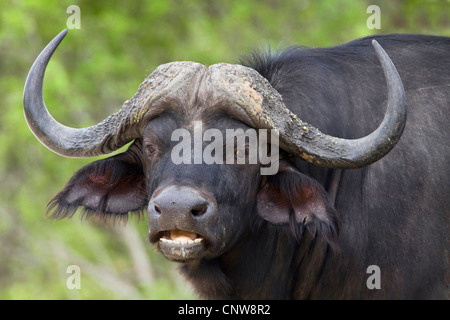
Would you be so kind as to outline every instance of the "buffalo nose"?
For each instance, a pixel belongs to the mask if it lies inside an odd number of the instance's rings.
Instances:
[[[181,225],[200,218],[205,218],[213,213],[215,210],[213,203],[209,201],[197,191],[195,189],[188,187],[180,187],[172,186],[166,188],[161,192],[150,200],[148,208],[149,217],[153,219],[160,219],[167,220],[167,223],[178,225]]]

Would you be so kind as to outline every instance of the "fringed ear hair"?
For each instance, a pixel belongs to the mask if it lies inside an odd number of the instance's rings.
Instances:
[[[257,213],[265,220],[276,225],[287,225],[295,239],[299,241],[305,231],[309,232],[313,238],[319,237],[323,237],[333,249],[337,249],[337,240],[339,229],[339,222],[335,208],[330,202],[325,191],[319,183],[298,171],[293,165],[284,160],[280,162],[280,168],[278,174],[271,176],[266,176],[266,181],[262,184],[257,201]]]
[[[148,205],[147,196],[144,176],[141,164],[136,162],[136,158],[130,155],[130,150],[121,154],[105,159],[94,162],[87,165],[76,172],[65,186],[48,204],[47,211],[53,218],[60,219],[73,216],[78,207],[83,207],[82,217],[87,217],[94,216],[103,218],[126,219],[129,213],[141,212]]]

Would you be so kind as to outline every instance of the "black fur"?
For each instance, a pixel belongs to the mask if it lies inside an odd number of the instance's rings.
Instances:
[[[180,269],[202,298],[283,299],[381,299],[446,298],[448,290],[445,276],[448,271],[447,251],[448,215],[450,187],[449,151],[450,55],[450,38],[415,35],[389,35],[363,38],[336,47],[313,49],[294,47],[272,53],[255,53],[241,60],[242,64],[253,68],[266,78],[281,95],[288,108],[302,119],[326,133],[345,138],[357,138],[372,132],[383,119],[386,101],[386,81],[370,41],[375,38],[390,56],[402,79],[407,94],[408,122],[400,142],[387,156],[367,168],[343,171],[338,181],[334,181],[335,171],[310,165],[301,159],[285,156],[280,166],[280,172],[272,177],[259,177],[254,168],[238,166],[173,166],[168,161],[170,133],[183,119],[172,113],[151,121],[143,138],[151,141],[158,151],[151,158],[145,154],[145,143],[139,141],[123,154],[91,164],[77,172],[62,191],[48,205],[56,218],[72,216],[78,206],[84,206],[84,214],[125,217],[128,212],[138,212],[145,208],[154,190],[162,184],[175,183],[203,188],[215,196],[222,215],[220,222],[208,228],[226,227],[238,218],[237,226],[227,233],[227,250],[216,257],[183,263]],[[381,290],[370,290],[366,285],[367,267],[375,264],[381,268]],[[206,114],[210,126],[237,126],[223,116],[214,124],[216,117]]]
[[[341,221],[339,240],[339,251],[332,251],[323,237],[313,237],[311,233],[304,233],[304,224],[294,224],[291,213],[288,225],[274,225],[254,214],[251,230],[238,246],[209,264],[205,262],[200,265],[183,265],[183,272],[202,296],[210,298],[244,298],[377,299],[423,299],[448,297],[448,285],[445,279],[448,271],[447,250],[448,215],[449,201],[439,196],[450,192],[449,179],[443,178],[450,176],[447,160],[450,155],[448,125],[449,121],[450,85],[450,38],[415,35],[390,35],[363,38],[337,47],[313,49],[293,47],[281,52],[256,54],[241,60],[242,64],[253,68],[263,75],[282,96],[286,105],[301,118],[329,134],[347,138],[358,138],[371,132],[379,125],[384,114],[386,98],[386,86],[384,77],[370,40],[376,39],[392,59],[402,79],[408,99],[408,122],[402,139],[390,154],[370,167],[342,172],[334,205]],[[325,187],[330,186],[332,170],[315,167],[297,158],[294,162],[299,170]],[[371,265],[379,265],[381,272],[381,290],[370,290],[366,285],[367,269]],[[234,291],[222,291],[222,295],[212,294],[206,289],[214,284],[215,279],[220,279],[220,283],[230,283]],[[203,272],[210,274],[208,268],[215,268],[214,279],[198,279]]]

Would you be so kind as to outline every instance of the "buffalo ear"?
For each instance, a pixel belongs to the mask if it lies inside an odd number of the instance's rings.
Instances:
[[[336,248],[336,244],[339,227],[339,222],[336,211],[333,205],[329,200],[326,192],[320,184],[315,180],[299,172],[297,168],[283,159],[280,163],[279,171],[276,175],[270,176],[264,176],[265,181],[263,181],[257,197],[257,211],[260,217],[269,222],[276,225],[288,225],[298,242],[305,230],[309,231],[313,237],[324,237],[331,246]]]
[[[136,147],[134,143],[126,152],[112,157],[97,161],[87,165],[76,172],[60,192],[49,202],[47,211],[54,218],[59,219],[73,216],[78,207],[84,207],[81,215],[95,215],[103,218],[112,217],[119,217],[126,218],[129,212],[138,212],[145,208],[147,204],[147,195],[144,175],[141,163],[136,155]]]

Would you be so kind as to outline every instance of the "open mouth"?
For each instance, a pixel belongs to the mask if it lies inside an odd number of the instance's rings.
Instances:
[[[184,262],[190,260],[199,259],[206,250],[204,238],[198,234],[193,232],[176,229],[173,230],[165,231],[161,233],[158,244],[159,249],[161,252],[167,259],[179,262]]]

